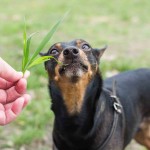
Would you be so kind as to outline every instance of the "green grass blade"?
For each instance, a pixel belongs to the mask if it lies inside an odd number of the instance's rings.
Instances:
[[[38,47],[35,51],[28,63],[28,65],[30,65],[40,52],[45,46],[49,41],[55,32],[58,28],[60,24],[64,19],[66,17],[67,13],[59,20],[58,21],[52,28],[44,38]]]
[[[26,21],[24,17],[24,26],[23,39],[23,52],[22,65],[22,71],[24,71],[25,63],[26,54],[27,40],[26,26]]]
[[[50,59],[55,57],[51,56],[43,56],[41,57],[40,57],[34,60],[28,67],[28,69],[34,66],[42,63],[49,60]]]
[[[29,59],[30,45],[32,37],[38,32],[34,32],[36,33],[31,34],[27,40],[26,45],[26,52],[25,63],[25,67],[26,65],[27,64]]]
[[[24,37],[24,46],[23,59],[22,72],[24,73],[26,69],[26,65],[28,64],[30,49],[30,45],[32,37],[38,32],[36,32],[31,34],[27,40],[27,35],[25,35],[26,33],[25,31],[24,35],[25,39]]]
[[[52,37],[54,33],[55,33],[59,26],[62,22],[68,13],[69,11],[64,15],[64,16],[57,21],[57,22],[46,35],[42,41],[34,52],[32,56],[31,57],[30,59],[29,57],[30,49],[30,45],[32,37],[35,33],[33,34],[27,39],[26,28],[26,23],[25,21],[24,28],[24,36],[23,34],[24,42],[23,56],[22,63],[22,69],[23,73],[28,69],[33,66],[48,60],[51,58],[55,59],[60,65],[62,63],[60,63],[54,58],[52,56],[42,57],[36,59],[37,55],[39,55],[40,51],[42,50]]]

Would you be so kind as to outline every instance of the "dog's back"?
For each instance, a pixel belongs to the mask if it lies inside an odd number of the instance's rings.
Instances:
[[[104,88],[106,88],[112,91],[112,83],[114,79],[116,82],[116,89],[117,95],[119,98],[123,106],[125,114],[126,130],[125,141],[128,143],[135,134],[136,131],[136,134],[135,139],[140,143],[146,145],[149,149],[150,147],[150,120],[149,122],[150,114],[150,69],[137,69],[139,70],[129,71],[125,72],[110,78],[104,80]],[[139,125],[139,130],[135,130],[137,129],[137,124],[138,126],[140,121],[141,123],[140,127]],[[133,122],[137,122],[134,125]],[[133,131],[135,131],[134,132],[130,132]]]
[[[144,105],[145,105],[150,108],[150,69],[139,69],[137,70],[124,72],[112,77],[105,80],[104,81],[104,88],[110,89],[111,91],[112,87],[112,83],[114,79],[115,80],[117,84],[116,86],[117,90],[118,96],[121,96],[121,98],[120,100],[124,103],[126,100],[128,103],[128,100],[133,98],[132,102],[134,99],[136,103],[137,102],[141,102],[142,100],[142,105],[144,101]],[[136,100],[135,98],[136,96]],[[145,110],[145,106],[144,107]]]

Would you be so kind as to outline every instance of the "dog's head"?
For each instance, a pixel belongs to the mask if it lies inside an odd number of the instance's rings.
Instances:
[[[98,69],[99,61],[99,60],[106,48],[106,47],[99,49],[92,48],[90,44],[85,41],[81,39],[77,39],[70,42],[60,42],[53,45],[50,48],[46,54],[42,54],[40,55],[49,56],[49,55],[55,57],[55,59],[52,59],[46,62],[45,63],[45,67],[48,72],[50,79],[53,80],[66,79],[72,82],[76,82],[79,80],[86,74],[90,77],[95,74]]]
[[[56,85],[60,92],[68,113],[71,115],[75,114],[80,112],[82,107],[87,87],[94,76],[95,74],[99,72],[98,66],[99,64],[99,60],[103,53],[106,48],[107,47],[100,49],[95,49],[90,46],[90,44],[83,40],[79,39],[78,40],[74,40],[70,42],[65,42],[57,43],[50,47],[49,51],[45,54],[41,55],[47,56],[51,56],[55,57],[55,59],[51,59],[45,62],[45,67],[49,75],[49,80],[53,82]],[[52,90],[51,88],[51,92],[53,93]],[[53,95],[52,93],[51,96]]]

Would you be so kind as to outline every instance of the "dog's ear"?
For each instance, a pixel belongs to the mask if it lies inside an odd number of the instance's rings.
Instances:
[[[97,59],[99,60],[107,48],[107,45],[102,48],[98,49],[93,49],[94,51],[94,53]]]

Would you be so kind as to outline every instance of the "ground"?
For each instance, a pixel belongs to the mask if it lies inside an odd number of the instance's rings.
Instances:
[[[100,68],[103,74],[103,77],[110,76],[119,72],[142,67],[150,67],[149,55],[150,45],[149,41],[150,37],[150,32],[149,28],[150,24],[149,19],[149,11],[150,1],[146,0],[115,0],[111,1],[101,0],[84,0],[80,1],[72,0],[68,1],[62,0],[55,1],[49,0],[41,1],[43,0],[28,0],[24,1],[18,0],[1,0],[0,9],[0,56],[9,63],[17,70],[21,70],[22,49],[23,37],[22,39],[24,16],[26,19],[28,36],[29,35],[34,32],[38,32],[31,42],[31,54],[40,42],[44,35],[48,32],[51,27],[66,11],[70,10],[69,14],[52,39],[43,51],[45,52],[54,42],[63,41],[69,41],[78,38],[82,38],[90,42],[93,47],[102,47],[108,44],[108,48],[100,62]],[[31,75],[28,81],[28,91],[32,96],[32,102],[27,106],[19,117],[12,123],[6,126],[0,128],[0,150],[49,150],[51,145],[51,137],[53,114],[50,110],[50,101],[47,88],[47,76],[43,66],[43,64],[31,69]],[[128,150],[145,150],[133,142],[128,148]]]

